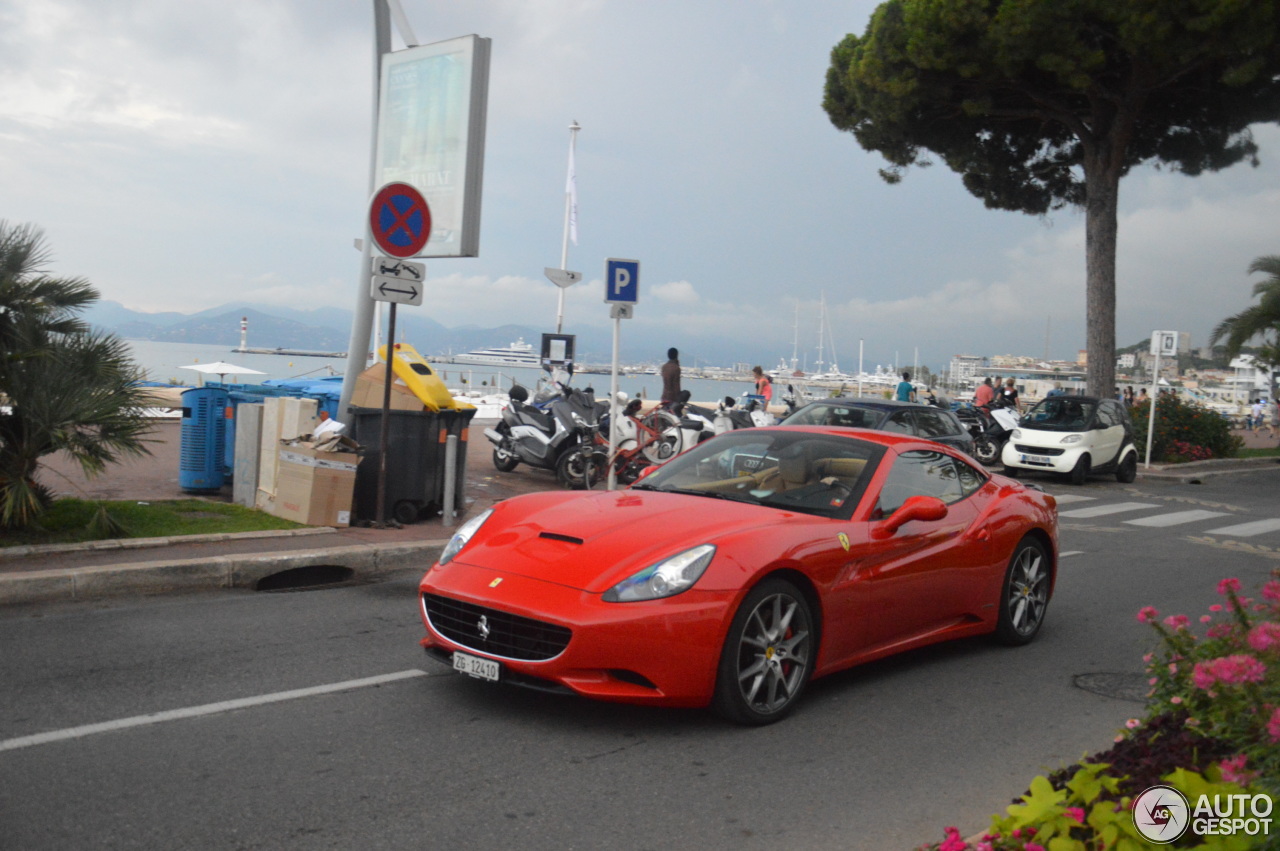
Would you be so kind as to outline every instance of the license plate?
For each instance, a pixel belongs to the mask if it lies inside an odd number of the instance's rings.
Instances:
[[[1020,456],[1022,462],[1028,464],[1051,465],[1052,463],[1051,458],[1047,456],[1035,455],[1028,455],[1024,454]]]
[[[454,670],[472,677],[495,682],[499,680],[501,667],[499,662],[454,651],[452,658],[452,665]]]

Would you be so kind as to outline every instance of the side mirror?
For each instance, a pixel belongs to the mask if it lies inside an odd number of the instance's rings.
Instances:
[[[882,540],[891,537],[904,525],[915,520],[936,521],[945,518],[948,512],[946,504],[936,497],[917,495],[908,498],[898,510],[878,524],[872,527],[871,534],[873,539]]]

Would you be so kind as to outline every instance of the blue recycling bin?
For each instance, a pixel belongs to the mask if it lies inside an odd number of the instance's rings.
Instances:
[[[225,483],[224,459],[226,436],[226,410],[229,400],[227,391],[219,388],[202,387],[182,392],[183,414],[181,422],[179,486],[184,490],[196,492],[219,491]]]

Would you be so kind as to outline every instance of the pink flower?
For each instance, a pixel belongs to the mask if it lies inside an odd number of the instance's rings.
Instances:
[[[1202,615],[1199,619],[1201,623],[1209,623],[1212,621],[1212,617],[1209,615]]]
[[[1230,636],[1232,629],[1231,624],[1218,624],[1209,628],[1206,632],[1206,636],[1213,639],[1222,638]]]
[[[1219,765],[1222,772],[1222,776],[1225,781],[1243,786],[1247,786],[1257,777],[1259,773],[1246,770],[1247,756],[1243,753],[1222,761]]]
[[[1176,695],[1170,698],[1170,702],[1175,705],[1179,705],[1183,703],[1183,698]]]
[[[1176,675],[1178,671],[1178,667],[1176,663],[1169,663],[1167,667],[1170,674],[1172,675]]]
[[[1130,718],[1125,722],[1125,726],[1129,729],[1136,729],[1141,723],[1138,719],[1134,718]]]
[[[1217,592],[1221,595],[1225,596],[1230,591],[1239,591],[1242,585],[1237,578],[1225,578],[1218,583]]]
[[[1150,653],[1146,653],[1142,658],[1144,663],[1148,664],[1154,659],[1154,654]]]
[[[1045,847],[1037,843],[1027,843],[1024,847],[1026,851],[1045,851]]]
[[[1265,584],[1262,590],[1262,594],[1264,598],[1274,603],[1280,603],[1280,580],[1272,580]]]
[[[1197,688],[1208,691],[1218,682],[1228,685],[1238,685],[1248,682],[1261,682],[1266,672],[1266,666],[1255,657],[1245,654],[1234,655],[1197,663],[1193,672],[1193,680]]]
[[[1176,630],[1181,630],[1186,628],[1189,622],[1189,618],[1185,615],[1173,615],[1164,618],[1164,624],[1171,629]]]
[[[1267,725],[1268,734],[1272,743],[1280,743],[1280,708],[1277,708],[1273,713]]]
[[[957,827],[946,827],[944,830],[946,837],[939,847],[938,851],[965,851],[968,847],[966,842],[960,836]]]
[[[1083,809],[1078,807],[1071,807],[1066,809],[1065,815],[1080,824],[1084,824],[1085,818],[1085,813]]]
[[[1150,623],[1155,621],[1159,616],[1158,610],[1150,606],[1145,606],[1138,612],[1137,619],[1142,623]]]
[[[1263,622],[1256,625],[1249,633],[1247,639],[1251,648],[1258,652],[1262,652],[1280,645],[1280,623],[1270,622]]]
[[[1223,611],[1224,607],[1220,604],[1213,604],[1208,608],[1212,612],[1218,612]]]

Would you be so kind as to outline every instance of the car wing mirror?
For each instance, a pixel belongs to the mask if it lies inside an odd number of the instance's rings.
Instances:
[[[948,512],[946,504],[936,497],[917,495],[908,498],[897,511],[879,523],[872,527],[871,534],[874,539],[882,540],[893,536],[901,526],[916,520],[935,521],[945,518]]]

